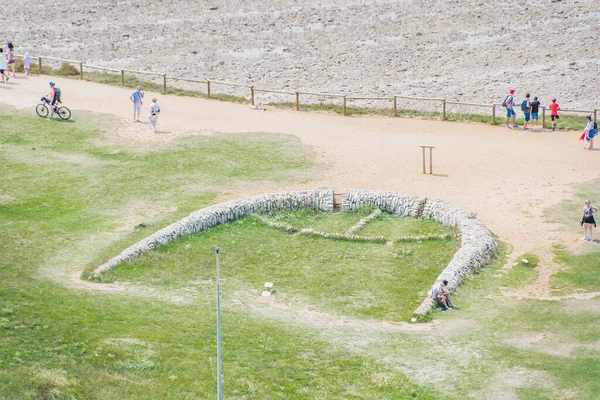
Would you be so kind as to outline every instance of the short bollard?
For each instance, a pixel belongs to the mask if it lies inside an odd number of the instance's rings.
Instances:
[[[423,174],[426,174],[426,150],[428,147],[429,151],[429,162],[430,160],[429,167],[429,174],[432,174],[432,151],[435,147],[436,146],[426,145],[421,145],[423,158]]]

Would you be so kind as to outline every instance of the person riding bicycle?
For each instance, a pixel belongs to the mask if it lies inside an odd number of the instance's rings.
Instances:
[[[55,104],[60,102],[60,90],[54,86],[56,86],[56,84],[53,80],[49,82],[50,89],[50,93],[46,96],[47,102],[51,105],[50,110],[50,115],[48,119],[52,121],[53,117],[55,109]]]

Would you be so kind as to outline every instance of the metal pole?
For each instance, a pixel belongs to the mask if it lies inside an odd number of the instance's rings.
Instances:
[[[222,376],[221,353],[221,342],[220,309],[220,282],[219,259],[219,255],[220,249],[216,247],[215,251],[216,255],[216,286],[217,308],[217,376],[217,388],[218,400],[222,400]]]
[[[393,103],[393,117],[397,117],[397,98],[398,97],[394,96]]]

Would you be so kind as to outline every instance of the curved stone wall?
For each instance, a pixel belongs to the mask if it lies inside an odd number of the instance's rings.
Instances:
[[[461,246],[445,269],[440,274],[436,280],[448,279],[450,289],[455,290],[466,277],[476,272],[489,262],[497,250],[497,245],[491,234],[480,221],[472,217],[465,211],[438,199],[407,195],[401,195],[395,192],[347,189],[342,192],[342,212],[368,206],[401,216],[408,216],[432,220],[444,225],[456,227],[460,236]],[[125,250],[120,254],[94,270],[93,276],[97,277],[123,263],[161,245],[169,243],[182,236],[194,234],[218,225],[227,223],[257,212],[286,210],[315,209],[327,212],[333,211],[334,190],[284,192],[229,201],[195,211],[181,220],[158,231],[152,235]],[[421,316],[428,312],[435,303],[428,296],[414,313]]]

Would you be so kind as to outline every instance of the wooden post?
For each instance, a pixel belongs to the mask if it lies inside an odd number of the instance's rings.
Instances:
[[[442,120],[444,120],[444,122],[447,118],[446,117],[446,99],[442,100]]]
[[[546,120],[546,114],[545,110],[546,111],[545,107],[542,107],[542,128],[544,129],[546,126],[545,122]]]
[[[207,80],[207,97],[210,98],[211,98],[211,84],[210,80]]]
[[[429,174],[433,174],[432,165],[433,165],[432,158],[432,152],[435,147],[436,146],[426,145],[421,145],[422,150],[423,164],[423,169],[422,167],[423,174],[426,174],[426,150],[428,147],[429,151],[430,165],[429,171]]]
[[[254,88],[252,85],[250,89],[251,91],[251,103],[254,107],[255,103],[255,93]]]
[[[496,105],[494,104],[492,104],[492,124],[495,125],[496,123]]]
[[[430,152],[430,174],[432,174],[432,153],[433,147],[431,147],[429,148]]]
[[[299,102],[299,92],[296,91],[295,93],[296,99],[296,111],[300,111],[300,106],[299,108],[300,103]]]
[[[83,63],[81,62],[79,63],[80,69],[80,80],[83,80]]]
[[[163,93],[166,94],[167,90],[167,76],[165,72],[163,75]]]
[[[42,57],[38,57],[38,74],[41,74],[42,72]]]
[[[124,70],[121,70],[121,87],[123,87],[125,82],[125,74]]]
[[[343,100],[343,115],[346,116],[347,114],[347,102],[346,95],[344,95]]]
[[[397,96],[394,96],[393,101],[393,117],[397,117]]]
[[[597,111],[599,110],[595,109],[594,108],[593,113],[594,122],[597,122]]]

